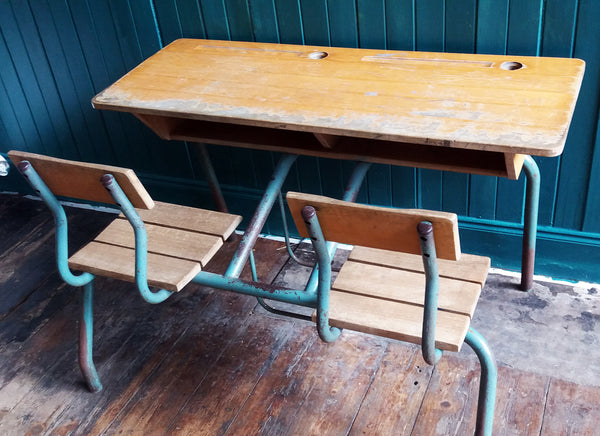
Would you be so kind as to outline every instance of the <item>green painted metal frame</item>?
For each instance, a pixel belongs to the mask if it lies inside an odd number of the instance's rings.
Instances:
[[[341,329],[329,325],[329,296],[331,284],[331,263],[336,244],[327,243],[323,235],[315,209],[311,206],[307,206],[301,211],[317,257],[317,265],[312,273],[317,277],[316,292],[308,286],[304,289],[288,289],[257,282],[254,268],[253,281],[246,281],[231,275],[222,275],[201,271],[191,280],[197,284],[254,296],[260,300],[268,299],[316,309],[316,321],[318,334],[323,341],[332,342],[339,337]],[[79,366],[90,391],[95,392],[103,389],[93,361],[93,275],[89,273],[74,275],[68,267],[68,237],[67,220],[63,207],[36,172],[29,162],[23,161],[18,166],[19,170],[52,211],[55,220],[57,265],[60,273],[65,282],[74,286],[83,286],[82,307],[79,336]],[[424,359],[431,364],[436,364],[442,354],[435,346],[435,330],[439,281],[432,227],[431,223],[423,222],[418,226],[426,276],[426,290],[422,348]],[[149,289],[147,281],[147,236],[143,222],[112,175],[106,173],[101,180],[134,229],[135,239],[135,281],[143,299],[152,304],[161,303],[173,293],[163,289],[154,292]],[[497,370],[489,347],[481,335],[470,328],[465,341],[473,348],[480,359],[482,370],[477,414],[476,435],[491,435],[497,378]],[[283,157],[253,221],[262,227],[293,161],[295,157]],[[363,179],[368,169],[368,165],[358,165],[350,182],[345,197],[350,201],[355,199]],[[244,257],[243,250],[237,249],[243,253],[232,258],[233,272]],[[299,317],[300,315],[284,311],[278,311],[285,315]],[[245,244],[254,244],[255,238],[252,234]]]
[[[435,348],[435,335],[438,306],[439,278],[433,231],[431,222],[423,221],[418,226],[416,230],[419,234],[426,281],[422,338],[422,352],[424,360],[431,365],[435,365],[442,356],[442,351]],[[328,342],[334,341],[340,335],[340,330],[329,325],[329,296],[331,284],[331,260],[328,247],[322,232],[315,209],[311,206],[305,206],[302,210],[302,215],[318,259],[319,267],[318,303],[317,312],[317,326],[320,338]],[[475,434],[479,436],[491,436],[492,432],[496,397],[497,377],[497,369],[494,357],[485,339],[471,327],[465,338],[465,342],[474,350],[478,357],[481,365],[481,379],[478,399],[476,429]]]

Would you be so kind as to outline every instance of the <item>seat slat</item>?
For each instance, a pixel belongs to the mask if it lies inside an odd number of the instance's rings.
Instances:
[[[490,267],[490,258],[462,253],[461,258],[457,261],[450,261],[443,259],[438,259],[438,269],[440,277],[449,277],[460,280],[476,283],[483,287]],[[355,246],[348,259],[360,262],[382,265],[411,271],[424,272],[423,261],[421,255],[415,255],[407,253],[376,249],[368,247]]]
[[[332,287],[336,290],[375,297],[387,301],[395,301],[418,305],[424,305],[425,285],[425,275],[421,273],[396,269],[383,266],[360,263],[348,260],[342,267]],[[445,310],[472,316],[482,287],[474,283],[440,277],[439,286],[438,308]]]
[[[420,344],[423,315],[423,307],[337,291],[332,291],[330,295],[330,324],[334,326],[404,341]],[[438,311],[436,330],[436,347],[443,350],[452,351],[459,351],[464,340],[470,321],[470,317],[450,312]]]
[[[75,270],[89,272],[96,275],[104,276],[131,282],[135,282],[135,249],[128,248],[92,241],[77,252],[69,260],[69,266]],[[148,253],[148,285],[166,289],[170,291],[180,291],[202,269],[199,263],[156,254]]]
[[[195,261],[200,263],[204,267],[224,243],[220,236],[209,235],[168,227],[145,224],[148,240],[148,252],[173,257]],[[123,219],[116,219],[94,239],[100,242],[135,249],[135,244],[134,232],[129,222]]]
[[[137,212],[145,223],[155,224],[160,225],[220,236],[225,241],[237,227],[242,220],[242,216],[179,205],[169,203],[155,202],[155,207],[150,210],[138,210]]]

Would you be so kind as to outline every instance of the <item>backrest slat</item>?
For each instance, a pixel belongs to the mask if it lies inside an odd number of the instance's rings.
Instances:
[[[150,209],[154,206],[154,202],[135,174],[134,170],[112,166],[66,160],[27,152],[13,150],[7,154],[16,166],[22,161],[28,161],[53,193],[58,196],[67,197],[96,202],[116,204],[112,197],[104,187],[99,179],[105,174],[112,174],[135,208]]]
[[[457,261],[460,257],[460,248],[457,215],[452,213],[414,209],[397,209],[358,204],[316,195],[288,192],[286,198],[298,231],[302,237],[309,237],[301,212],[303,207],[309,205],[315,208],[319,222],[326,240],[348,244],[416,254],[421,254],[417,225],[422,221],[430,221],[433,225],[437,257]]]

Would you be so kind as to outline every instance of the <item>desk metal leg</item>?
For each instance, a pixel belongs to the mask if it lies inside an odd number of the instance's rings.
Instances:
[[[246,230],[234,254],[231,262],[224,276],[237,278],[241,273],[244,265],[251,254],[255,243],[277,198],[285,179],[297,157],[296,155],[283,155],[276,167],[273,175]]]
[[[212,194],[213,200],[218,211],[228,213],[228,209],[225,201],[209,155],[205,144],[200,143],[196,143],[200,156],[200,163],[210,189]]]
[[[538,166],[531,156],[526,156],[524,162],[524,169],[526,177],[526,193],[523,238],[521,288],[524,292],[532,289],[534,268],[539,203],[540,183],[540,174]]]

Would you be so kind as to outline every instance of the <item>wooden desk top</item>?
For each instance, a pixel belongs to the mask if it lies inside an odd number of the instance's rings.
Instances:
[[[225,143],[222,139],[211,140],[209,122],[221,126],[221,133],[229,134],[223,124],[240,126],[240,135],[228,138],[233,145],[252,146],[252,140],[244,141],[241,136],[255,136],[267,146],[261,148],[289,151],[289,147],[276,147],[276,139],[285,139],[281,131],[308,132],[319,142],[306,147],[307,154],[329,156],[336,151],[352,159],[362,154],[357,145],[344,145],[347,138],[364,138],[377,141],[389,148],[391,143],[400,143],[397,147],[423,145],[436,149],[444,148],[476,150],[505,154],[558,155],[562,152],[584,71],[584,61],[574,59],[373,50],[206,40],[181,39],[174,42],[144,62],[93,99],[94,108],[132,112],[163,138]],[[280,133],[265,139],[274,128]],[[387,161],[376,157],[373,161]]]

